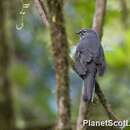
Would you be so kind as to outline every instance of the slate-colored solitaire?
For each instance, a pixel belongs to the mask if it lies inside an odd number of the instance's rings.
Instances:
[[[77,46],[75,54],[75,62],[76,60],[75,67],[77,72],[79,76],[83,79],[84,83],[84,89],[83,100],[87,102],[87,101],[90,102],[93,100],[93,96],[95,88],[96,73],[97,75],[97,72],[100,76],[103,75],[106,67],[105,61],[103,48],[102,47],[100,43],[100,40],[98,35],[94,30],[86,29],[82,29],[77,33],[80,37],[80,41],[78,45]]]

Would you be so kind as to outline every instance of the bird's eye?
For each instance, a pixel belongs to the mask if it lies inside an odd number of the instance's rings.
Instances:
[[[88,31],[84,30],[84,34],[85,33]]]

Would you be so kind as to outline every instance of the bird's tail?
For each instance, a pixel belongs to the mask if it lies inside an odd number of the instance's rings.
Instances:
[[[91,73],[90,72],[84,80],[84,89],[83,96],[83,100],[87,102],[92,102],[93,100],[93,98],[95,90],[95,75]]]

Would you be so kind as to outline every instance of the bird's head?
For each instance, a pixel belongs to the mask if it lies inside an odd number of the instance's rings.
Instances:
[[[84,38],[85,36],[86,35],[92,32],[92,30],[88,29],[81,29],[80,31],[75,34],[78,34],[80,37],[80,39]]]

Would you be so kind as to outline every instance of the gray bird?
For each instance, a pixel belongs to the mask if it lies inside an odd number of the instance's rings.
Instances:
[[[75,54],[75,68],[78,74],[84,81],[84,87],[83,100],[87,102],[91,102],[93,99],[93,95],[95,88],[96,74],[98,73],[100,76],[103,75],[106,67],[104,53],[103,49],[100,43],[100,40],[98,35],[94,30],[86,29],[82,29],[77,33],[80,37],[80,41],[78,45],[77,46]]]

